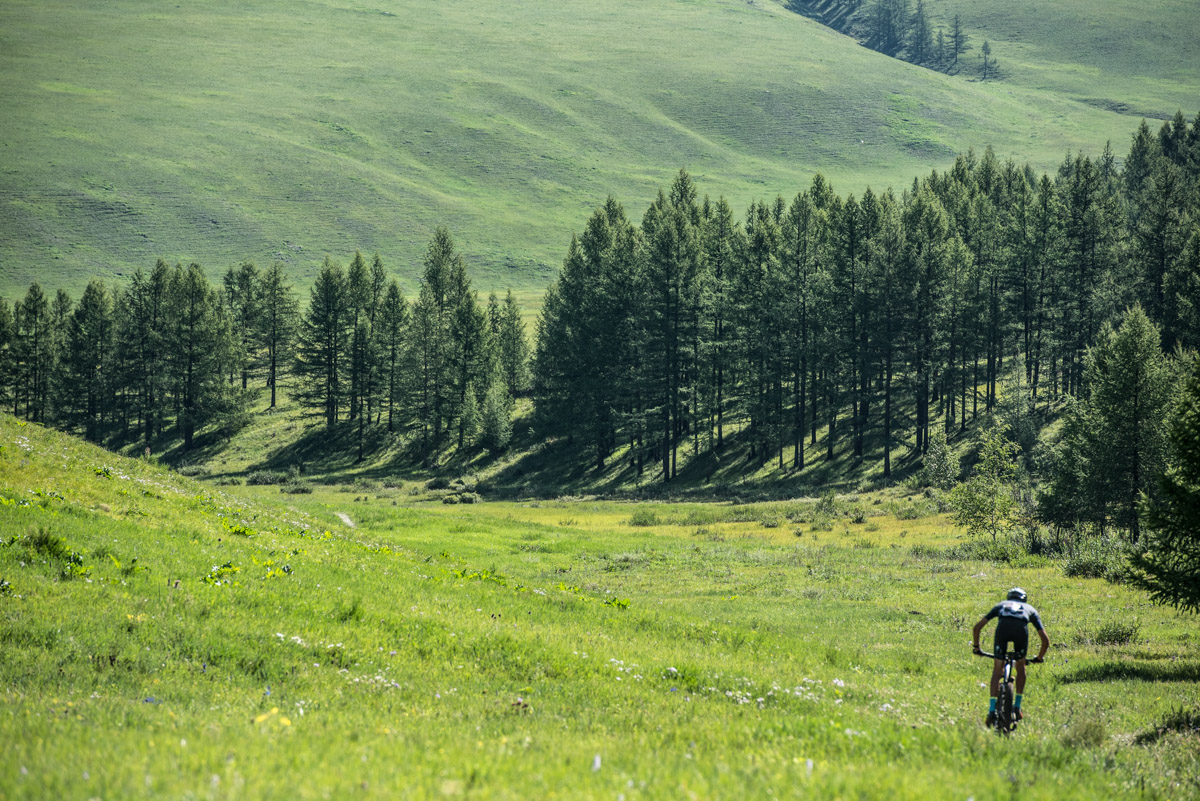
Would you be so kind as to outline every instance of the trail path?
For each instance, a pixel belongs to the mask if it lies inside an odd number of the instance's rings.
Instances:
[[[336,516],[345,524],[351,528],[355,528],[355,524],[347,514],[343,512],[335,512]]]

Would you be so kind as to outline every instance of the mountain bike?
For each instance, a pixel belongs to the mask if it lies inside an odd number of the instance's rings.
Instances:
[[[1015,666],[1018,659],[1016,654],[1012,652],[1006,652],[1001,681],[998,689],[995,719],[993,727],[997,734],[1006,735],[1016,730],[1018,720],[1015,708],[1013,707],[1015,692]],[[994,656],[981,650],[977,654],[994,661]],[[1027,666],[1042,661],[1035,658],[1026,659]]]

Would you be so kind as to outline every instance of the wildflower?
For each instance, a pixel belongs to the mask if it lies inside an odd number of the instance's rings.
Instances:
[[[844,681],[840,679],[835,678],[832,683],[838,687],[844,687],[845,685]]]
[[[601,758],[598,753],[594,758],[592,765],[592,771],[595,772],[599,771],[601,767]]]

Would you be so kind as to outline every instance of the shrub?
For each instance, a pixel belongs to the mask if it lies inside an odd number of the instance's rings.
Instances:
[[[467,504],[474,504],[480,502],[482,499],[478,493],[470,492],[463,492],[458,496],[460,503]]]
[[[1136,621],[1125,623],[1113,621],[1100,626],[1092,638],[1093,642],[1098,645],[1125,645],[1136,641],[1141,625]]]
[[[459,496],[454,494],[448,494],[442,497],[442,504],[452,505],[460,503]]]
[[[450,488],[450,480],[444,476],[436,476],[428,480],[425,485],[426,489],[431,490],[442,490]]]
[[[629,523],[630,526],[644,527],[657,525],[659,522],[657,515],[652,509],[645,507],[640,507],[635,509],[630,518]]]
[[[198,477],[207,476],[210,472],[209,468],[203,465],[193,464],[181,466],[177,471],[180,475],[188,477]]]
[[[1124,547],[1118,542],[1105,538],[1094,538],[1086,541],[1069,556],[1063,564],[1063,574],[1069,577],[1088,578],[1102,578],[1115,583],[1123,580],[1127,573],[1127,556]]]
[[[252,472],[247,476],[246,481],[247,485],[271,485],[284,484],[288,477],[283,473],[279,471],[265,470],[258,470]]]
[[[835,490],[829,490],[816,502],[815,509],[817,515],[828,516],[836,515],[837,511],[837,496]]]
[[[292,494],[308,494],[313,492],[312,486],[307,482],[296,480],[292,480],[282,485],[280,488],[281,493]]]

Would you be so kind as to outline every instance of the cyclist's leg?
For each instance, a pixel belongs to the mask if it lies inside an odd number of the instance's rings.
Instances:
[[[990,694],[992,698],[998,697],[999,687],[1002,679],[1007,647],[1009,641],[1007,636],[1004,632],[1004,627],[1001,622],[996,629],[993,647],[993,672],[990,684]]]
[[[1013,651],[1016,656],[1016,684],[1015,691],[1017,695],[1021,695],[1024,689],[1026,676],[1025,670],[1026,664],[1026,655],[1028,647],[1028,632],[1026,627],[1022,626],[1011,635],[1013,640]]]

